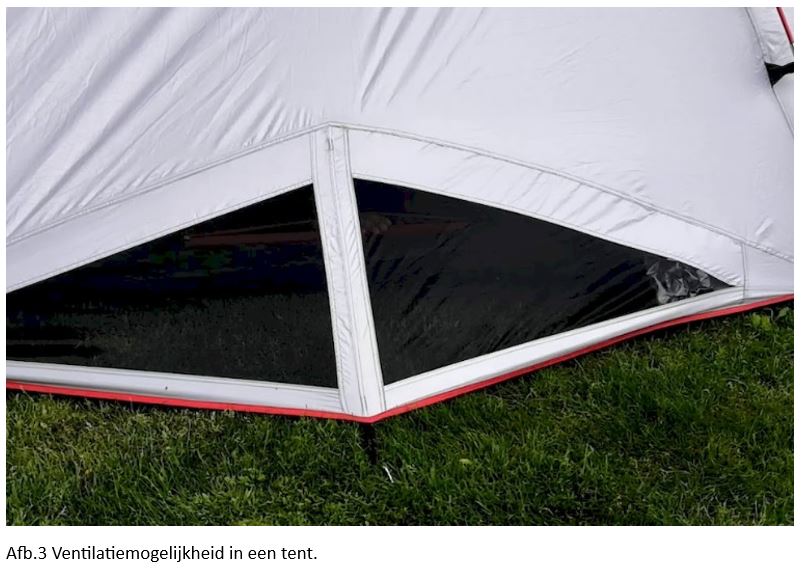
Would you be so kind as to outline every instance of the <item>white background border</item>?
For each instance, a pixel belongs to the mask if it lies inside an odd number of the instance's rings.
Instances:
[[[672,573],[797,573],[808,564],[808,532],[799,520],[804,516],[802,489],[805,479],[805,393],[798,389],[795,394],[795,474],[797,527],[765,528],[434,528],[397,529],[394,534],[383,528],[293,528],[289,527],[199,528],[5,528],[5,508],[3,504],[2,559],[10,545],[37,545],[136,544],[140,546],[192,543],[200,546],[227,543],[258,547],[316,547],[319,558],[317,562],[231,564],[215,563],[157,564],[154,568],[163,571],[177,567],[195,573],[237,567],[241,572],[318,573],[325,571],[358,573],[420,569],[425,573],[448,571],[452,573],[568,572]],[[141,572],[141,564],[98,562],[58,563],[59,573]],[[53,573],[57,563],[10,563],[0,566],[7,573]],[[795,354],[795,382],[805,382],[806,371],[800,353]],[[795,133],[795,157],[808,157],[801,130]],[[803,163],[797,163],[795,190],[807,191]],[[797,314],[795,347],[800,347],[806,323],[803,314]],[[806,215],[805,193],[795,193],[795,213]],[[795,95],[803,93],[804,76],[795,74]],[[795,244],[802,246],[806,230],[797,225]],[[798,287],[804,284],[805,270],[798,265],[795,280]],[[2,452],[5,459],[5,429],[3,425]],[[722,0],[709,5],[735,6]],[[623,5],[649,5],[624,1]],[[1,134],[5,141],[5,123]],[[5,498],[5,474],[2,493]],[[5,10],[2,17],[5,30]]]

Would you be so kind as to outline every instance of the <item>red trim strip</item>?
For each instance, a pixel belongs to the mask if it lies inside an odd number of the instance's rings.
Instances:
[[[789,42],[793,47],[794,41],[793,33],[792,31],[786,15],[782,7],[777,7],[776,9],[780,18],[782,24]]]
[[[735,314],[775,304],[793,300],[795,295],[791,294],[718,310],[695,314],[668,321],[630,332],[540,363],[517,370],[486,380],[465,386],[388,410],[378,415],[367,417],[324,411],[293,408],[284,408],[217,402],[202,401],[72,388],[8,380],[6,384],[7,389],[29,392],[35,392],[100,399],[169,406],[219,410],[228,410],[278,415],[302,416],[343,420],[364,423],[375,423],[387,418],[427,406],[477,390],[559,363],[596,351],[639,336],[666,328],[691,322]]]

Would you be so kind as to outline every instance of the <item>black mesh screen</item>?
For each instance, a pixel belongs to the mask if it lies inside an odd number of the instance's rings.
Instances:
[[[612,243],[563,227],[491,207],[407,188],[355,179],[371,298],[385,384],[433,369],[544,337],[727,286],[718,280],[688,265]]]
[[[7,295],[7,354],[10,359],[203,375],[336,387],[335,363],[327,289],[312,186],[307,186],[122,252]]]

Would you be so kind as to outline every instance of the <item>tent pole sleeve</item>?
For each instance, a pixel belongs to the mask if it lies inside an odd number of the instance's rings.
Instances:
[[[343,409],[352,415],[371,416],[385,411],[384,389],[368,287],[359,217],[350,166],[348,135],[346,129],[330,126],[311,134],[312,174],[330,298],[338,382]]]

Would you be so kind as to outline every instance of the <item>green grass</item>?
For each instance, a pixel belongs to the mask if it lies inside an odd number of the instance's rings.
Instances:
[[[786,306],[698,324],[642,338],[485,390],[377,424],[378,462],[371,462],[357,425],[345,422],[150,407],[13,393],[7,393],[7,519],[12,524],[793,524],[793,308]]]

